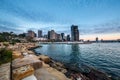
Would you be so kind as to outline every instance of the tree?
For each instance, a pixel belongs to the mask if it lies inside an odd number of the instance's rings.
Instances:
[[[25,33],[21,34],[19,34],[18,37],[24,38],[25,37]]]

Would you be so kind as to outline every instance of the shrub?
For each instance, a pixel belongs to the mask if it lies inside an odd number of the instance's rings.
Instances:
[[[0,50],[0,64],[10,62],[12,58],[12,51],[10,50],[8,50],[4,48],[3,48],[1,49]]]

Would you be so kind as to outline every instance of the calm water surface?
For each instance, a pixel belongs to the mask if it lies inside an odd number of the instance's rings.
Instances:
[[[107,73],[112,76],[120,78],[120,43],[95,43],[91,44],[42,44],[43,47],[41,48],[37,48],[36,51],[37,53],[41,53],[47,55],[56,60],[62,62],[66,64],[73,65],[77,67],[81,68],[83,64],[87,65],[102,71]]]

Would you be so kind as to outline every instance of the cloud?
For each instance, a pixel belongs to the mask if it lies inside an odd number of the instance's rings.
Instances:
[[[119,19],[115,20],[113,22],[113,20],[109,22],[98,25],[96,25],[96,27],[94,29],[95,33],[115,33],[120,32],[120,20]]]
[[[16,29],[16,25],[11,23],[7,22],[0,21],[0,32],[7,32],[5,31],[9,32],[14,31],[15,33],[19,33],[23,30],[18,29],[17,27]]]
[[[40,8],[42,6],[37,7],[39,9],[35,10],[33,9],[36,9],[36,6],[39,4],[35,5],[34,4],[35,8],[28,7],[32,5],[27,4],[26,4],[21,1],[18,0],[18,2],[17,1],[17,0],[13,1],[11,0],[0,0],[0,30],[3,31],[7,31],[9,30],[17,32],[15,33],[25,32],[30,29],[31,29],[37,32],[38,29],[41,29],[46,34],[48,30],[54,29],[57,33],[61,33],[63,32],[67,34],[70,34],[70,28],[72,24],[73,21],[73,24],[75,20],[74,20],[71,16],[69,20],[62,18],[60,18],[56,17],[56,15],[46,12],[50,10],[45,10]],[[107,33],[111,33],[120,32],[120,20],[114,20],[112,21],[111,21],[99,24],[93,25],[79,24],[80,21],[75,24],[79,23],[78,24],[79,28],[81,36],[82,35],[90,34]],[[86,7],[91,6],[94,4],[94,0],[91,1],[87,0],[71,0],[69,1],[63,0],[61,4],[59,3],[58,5],[60,4],[60,7],[62,4],[62,6],[65,5],[64,7],[65,7],[73,8],[69,6],[75,6],[80,7],[79,5],[83,6],[82,7],[86,5]],[[99,4],[99,0],[96,0],[95,4]],[[24,4],[21,4],[21,2],[23,3]],[[20,1],[20,4],[17,4],[19,3]],[[62,10],[61,13],[62,15]],[[65,15],[68,16],[70,15]],[[55,0],[57,1],[59,0]],[[104,3],[106,3],[105,1]],[[26,5],[30,5],[28,6]],[[69,8],[65,8],[67,9]]]
[[[71,25],[69,24],[63,24],[55,23],[35,22],[29,21],[23,20],[25,21],[19,21],[20,23],[18,24],[10,22],[4,21],[1,20],[0,23],[0,27],[2,31],[4,28],[4,32],[5,30],[7,31],[8,29],[12,31],[16,31],[17,33],[21,31],[22,32],[27,32],[27,30],[31,30],[30,29],[35,31],[36,33],[39,29],[44,31],[42,32],[45,34],[47,34],[48,31],[53,29],[54,30],[58,33],[62,33],[63,32],[67,34],[71,34],[71,27],[70,29]],[[119,20],[117,21],[112,21],[105,23],[94,25],[89,26],[87,25],[78,25],[79,27],[80,35],[93,34],[101,34],[112,33],[116,33],[120,32],[120,25]]]
[[[119,33],[120,31],[120,19],[115,19],[113,20],[99,24],[93,25],[84,25],[86,24],[82,25],[79,25],[79,30],[81,35],[92,34],[102,34],[115,33]]]
[[[52,15],[51,15],[45,11],[40,9],[41,10],[35,10],[30,8],[26,8],[26,6],[23,1],[22,3],[24,3],[19,5],[17,2],[14,1],[14,2],[10,0],[3,0],[1,1],[0,2],[1,6],[0,10],[1,12],[5,12],[12,15],[19,17],[21,17],[21,19],[25,19],[31,21],[40,21],[51,22],[52,21],[53,22],[55,17]]]

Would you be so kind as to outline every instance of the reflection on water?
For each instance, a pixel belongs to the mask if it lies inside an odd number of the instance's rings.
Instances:
[[[43,47],[41,48],[36,49],[36,52],[41,53],[42,53],[51,57],[54,59],[64,63],[70,65],[74,67],[84,69],[79,71],[85,71],[85,70],[89,71],[90,70],[86,68],[88,67],[83,66],[85,65],[83,64],[91,66],[98,69],[108,73],[114,76],[120,77],[120,48],[120,43],[99,43],[95,44],[68,44],[70,45],[66,44],[43,44]]]
[[[81,55],[80,49],[81,49],[79,45],[80,44],[75,44],[71,45],[71,52],[69,57],[70,57],[69,63],[67,65],[73,66],[71,67],[75,69],[78,71],[85,72],[85,73],[89,73],[90,72],[90,68],[82,62],[82,58],[83,59]]]
[[[80,53],[79,46],[78,44],[73,44],[75,45],[71,45],[71,49],[70,53],[71,51],[69,58],[70,56],[70,60],[69,63],[74,64],[79,64],[79,57]]]

